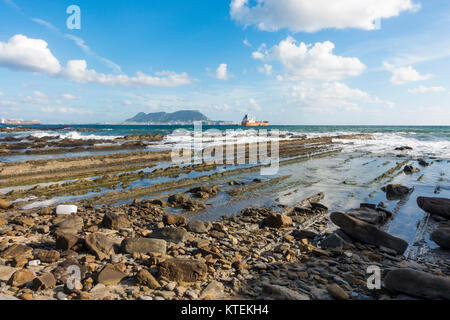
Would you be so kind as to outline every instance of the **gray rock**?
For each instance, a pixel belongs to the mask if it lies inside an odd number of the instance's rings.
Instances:
[[[328,248],[342,248],[345,243],[344,239],[343,239],[338,235],[335,233],[331,233],[333,234],[328,235],[325,239],[321,241],[321,247],[325,249]]]
[[[437,215],[443,217],[447,219],[450,219],[450,199],[444,198],[417,197],[417,203],[420,208],[429,213],[433,215]]]
[[[19,269],[17,269],[12,267],[6,266],[0,266],[0,281],[8,281],[11,277],[13,273]]]
[[[13,300],[21,300],[11,295],[0,294],[0,301]]]
[[[436,230],[432,233],[430,238],[442,248],[446,249],[450,249],[450,228],[441,228]]]
[[[206,224],[202,221],[194,220],[195,221],[190,221],[187,225],[188,230],[192,232],[201,234],[206,233],[210,230],[209,229]]]
[[[310,300],[309,296],[282,286],[269,284],[265,283],[264,285],[263,283],[263,294],[265,294],[269,296],[274,299],[281,300]]]
[[[75,216],[71,216],[66,219],[58,223],[53,226],[55,232],[57,231],[68,234],[75,234],[79,233],[82,229],[84,225],[83,220],[81,217]]]
[[[209,297],[213,299],[219,299],[223,297],[224,293],[224,288],[223,284],[217,281],[213,280],[207,286],[202,292],[200,296],[201,300],[202,299],[206,297]]]
[[[436,276],[423,272],[405,268],[403,269],[396,269],[389,271],[384,280],[384,284],[387,289],[403,293],[420,298],[431,299],[441,299],[450,300],[450,278]]]
[[[386,196],[388,200],[397,200],[401,199],[405,197],[413,190],[405,186],[397,184],[393,185],[393,183],[382,188],[383,191],[386,192]]]
[[[191,234],[185,230],[176,228],[168,227],[167,228],[163,228],[154,230],[149,236],[151,238],[162,239],[171,242],[175,243],[184,242],[189,240],[192,239],[192,234]]]
[[[122,250],[127,253],[132,253],[134,252],[147,254],[154,253],[166,254],[167,244],[165,240],[159,239],[137,238],[128,238],[123,240],[121,246]]]
[[[399,254],[403,254],[408,246],[407,242],[399,238],[393,236],[377,228],[373,225],[357,219],[343,213],[335,212],[330,215],[331,221],[342,229],[346,234],[355,239],[364,243],[380,246],[384,246],[395,250]]]
[[[351,209],[346,212],[349,215],[358,219],[375,225],[383,223],[387,218],[386,214],[384,211],[366,207],[360,207],[362,208]]]

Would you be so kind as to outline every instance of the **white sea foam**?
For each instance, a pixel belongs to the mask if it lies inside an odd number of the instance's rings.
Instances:
[[[31,134],[34,137],[39,138],[48,137],[52,137],[54,136],[59,138],[57,139],[63,139],[84,140],[113,140],[117,138],[122,138],[122,136],[101,136],[92,134],[88,135],[83,135],[78,132],[74,131],[66,133],[63,134],[54,132],[38,132]]]

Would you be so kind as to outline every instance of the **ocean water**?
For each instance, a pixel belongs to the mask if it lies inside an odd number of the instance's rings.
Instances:
[[[435,157],[450,159],[450,126],[300,126],[272,126],[261,128],[270,134],[266,137],[262,131],[254,131],[260,129],[237,126],[203,126],[202,142],[211,144],[224,143],[223,138],[214,137],[214,132],[221,131],[221,132],[232,131],[227,142],[233,143],[238,142],[252,142],[274,139],[269,135],[277,130],[287,140],[296,135],[303,135],[310,137],[332,136],[342,134],[368,133],[374,136],[375,140],[355,140],[341,141],[346,143],[344,151],[352,151],[356,149],[377,154],[395,153],[394,148],[404,146],[408,146],[414,149],[401,152],[412,156]],[[61,139],[67,138],[74,139],[94,139],[103,140],[103,143],[115,143],[113,139],[134,134],[161,134],[167,136],[163,142],[151,145],[151,147],[169,148],[174,145],[187,144],[193,145],[199,138],[193,136],[194,126],[176,126],[118,125],[31,125],[36,129],[30,132],[20,132],[8,133],[0,132],[0,139],[5,136],[26,137],[30,135],[37,137],[52,136],[57,136]],[[0,125],[0,127],[8,127],[8,125]]]

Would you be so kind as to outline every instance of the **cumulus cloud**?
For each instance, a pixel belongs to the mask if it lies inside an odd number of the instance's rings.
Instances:
[[[276,31],[280,29],[286,28],[296,32],[304,31],[309,32],[315,32],[322,29],[331,28],[343,29],[346,28],[354,28],[366,30],[372,30],[380,28],[376,21],[382,19],[395,17],[405,11],[415,12],[421,7],[412,0],[342,0],[338,1],[320,0],[262,0],[254,1],[252,6],[248,0],[232,0],[230,4],[230,14],[233,19],[246,26],[252,25],[256,25],[258,29],[266,31]]]
[[[173,87],[188,84],[192,81],[186,73],[179,74],[169,71],[156,72],[154,76],[147,75],[141,72],[137,72],[135,76],[131,77],[124,74],[116,75],[99,73],[92,69],[87,69],[87,64],[85,60],[70,60],[62,71],[60,76],[79,83],[95,83],[112,86],[122,86],[126,87],[133,86],[158,86]]]
[[[50,100],[48,96],[44,93],[40,92],[42,91],[35,90],[32,96],[25,96],[22,100],[22,102],[26,103],[43,105],[48,104]]]
[[[76,100],[77,98],[76,96],[68,93],[63,93],[62,95],[61,93],[61,98],[65,100]]]
[[[340,109],[358,111],[360,110],[360,104],[382,104],[390,108],[394,107],[394,104],[391,102],[372,97],[367,93],[361,90],[348,87],[346,84],[339,82],[324,82],[320,83],[302,82],[297,85],[291,87],[287,101],[305,109],[316,110],[327,110],[336,108]]]
[[[431,92],[443,92],[447,89],[441,86],[435,86],[431,87],[419,86],[418,88],[410,89],[409,88],[408,92],[413,93],[422,93],[420,94]]]
[[[432,76],[428,74],[426,75],[422,75],[418,72],[411,66],[403,67],[396,67],[386,62],[383,63],[386,70],[390,71],[392,73],[392,77],[390,79],[391,83],[397,85],[401,85],[410,82],[414,82],[428,80]]]
[[[93,69],[88,69],[86,60],[69,60],[66,67],[62,68],[59,62],[53,55],[44,40],[29,38],[23,35],[15,35],[6,43],[0,41],[0,66],[6,67],[10,69],[45,73],[57,77],[62,77],[80,83],[95,83],[112,86],[157,86],[172,87],[184,85],[191,83],[192,79],[185,72],[180,74],[170,71],[164,71],[156,73],[153,77],[142,72],[137,72],[135,76],[130,76],[123,74],[107,74],[99,73]]]
[[[58,60],[53,55],[49,49],[46,41],[38,39],[31,39],[23,35],[18,34],[10,38],[8,42],[0,42],[0,66],[15,70],[41,72],[53,75],[58,74],[61,70],[61,66]]]
[[[228,79],[227,68],[227,64],[223,63],[219,65],[219,66],[216,70],[216,78],[222,80],[226,80]]]
[[[367,67],[357,58],[351,57],[345,57],[334,55],[333,51],[335,47],[331,41],[319,42],[313,45],[300,42],[299,44],[293,37],[288,37],[277,45],[273,46],[270,50],[266,49],[265,45],[261,46],[257,51],[253,53],[253,58],[265,61],[279,61],[284,67],[286,73],[278,78],[281,80],[320,80],[329,81],[340,80],[347,77],[356,76],[360,75]]]
[[[267,75],[271,75],[273,67],[273,66],[268,64],[264,64],[264,66],[263,67],[259,67],[258,70],[261,73]]]

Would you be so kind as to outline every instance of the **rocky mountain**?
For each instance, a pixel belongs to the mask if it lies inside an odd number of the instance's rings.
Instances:
[[[186,123],[191,123],[195,121],[208,121],[209,119],[204,115],[200,112],[195,110],[182,110],[171,113],[162,112],[150,113],[147,114],[143,112],[141,112],[134,116],[134,117],[127,120],[124,122],[145,123],[175,123],[179,122]]]

